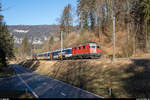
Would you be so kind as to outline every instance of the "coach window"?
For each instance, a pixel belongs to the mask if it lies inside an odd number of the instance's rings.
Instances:
[[[82,47],[79,47],[79,51],[81,48]]]
[[[76,46],[75,49],[76,50],[77,50]]]
[[[96,47],[100,49],[100,46],[98,46]]]
[[[83,46],[83,49],[85,49],[85,46]]]
[[[92,46],[92,48],[95,48],[95,46]]]

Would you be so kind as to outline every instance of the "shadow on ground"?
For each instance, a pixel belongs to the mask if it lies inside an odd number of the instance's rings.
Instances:
[[[59,66],[59,63],[54,64],[55,68],[50,76],[57,79],[65,82],[78,87],[103,96],[107,97],[116,98],[114,97],[121,98],[128,98],[126,97],[133,98],[143,98],[150,97],[150,77],[149,79],[150,73],[150,60],[144,59],[146,60],[143,59],[139,60],[132,60],[132,63],[130,64],[120,65],[114,64],[110,64],[109,67],[104,68],[102,64],[93,66],[90,65],[89,66],[87,61],[73,62],[69,62],[64,64],[63,67]],[[109,96],[109,87],[112,88],[112,92],[111,96]],[[118,66],[120,67],[115,67]]]
[[[150,60],[144,59],[146,60],[142,59],[144,60],[132,60],[133,62],[133,64],[129,65],[127,69],[126,68],[125,73],[127,73],[127,74],[131,73],[133,74],[129,77],[120,79],[124,82],[124,83],[123,87],[125,91],[129,94],[130,94],[131,97],[142,98],[146,98],[150,97]]]
[[[87,61],[59,61],[55,62],[52,66],[50,64],[46,66],[51,66],[47,69],[48,73],[47,75],[52,78],[54,78],[83,89],[97,94],[105,97],[118,98],[143,98],[150,97],[150,77],[149,79],[150,73],[150,60],[146,59],[140,59],[138,60],[132,60],[131,63],[123,63],[122,61],[118,63],[119,62],[113,63],[104,63],[106,62],[100,63],[96,63],[92,64]],[[30,61],[23,63],[19,63],[25,65],[27,66],[25,67],[32,69],[34,72],[39,66],[40,62],[38,61]],[[111,96],[109,96],[109,88],[111,88],[112,92]],[[41,70],[45,69],[42,66]],[[52,69],[51,71],[48,70]]]
[[[67,63],[65,62],[57,62],[52,66],[55,66],[54,70],[49,74],[49,76],[62,81],[64,82],[80,88],[102,96],[107,95],[108,97],[108,91],[107,86],[104,86],[105,82],[98,81],[100,80],[98,79],[103,78],[103,75],[99,76],[99,72],[96,68],[96,66],[91,66],[87,64],[89,62],[87,61],[68,61]],[[100,90],[102,89],[102,91],[98,91]],[[100,87],[98,86],[101,85]],[[102,95],[103,94],[105,95]]]

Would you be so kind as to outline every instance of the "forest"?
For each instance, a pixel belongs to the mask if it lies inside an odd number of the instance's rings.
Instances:
[[[60,37],[60,33],[63,32],[64,43],[64,47],[68,47],[87,42],[95,42],[100,43],[103,51],[103,57],[110,58],[112,57],[113,53],[113,18],[115,18],[116,46],[116,57],[126,57],[139,56],[146,53],[146,54],[149,53],[150,45],[150,0],[77,0],[77,4],[75,9],[73,9],[74,7],[70,4],[66,5],[61,15],[58,19],[58,23],[59,27],[56,31],[57,31],[54,36],[50,35],[48,40],[46,41],[41,45],[37,46],[30,43],[29,42],[28,38],[25,37],[20,47],[19,48],[15,48],[15,55],[24,58],[26,58],[26,56],[30,56],[34,53],[45,52],[55,50],[60,48]],[[56,36],[59,40],[55,41]],[[77,16],[77,19],[75,19],[75,16]],[[76,22],[78,24],[73,24]]]
[[[73,8],[71,4],[66,5],[63,12],[59,19],[59,22],[60,28],[58,31],[58,33],[64,32],[64,47],[72,46],[78,44],[88,42],[97,42],[101,44],[103,50],[103,54],[107,57],[112,56],[113,40],[113,18],[115,18],[116,46],[116,56],[119,57],[129,57],[143,53],[149,53],[150,43],[150,0],[77,0],[77,6],[76,10],[71,9]],[[53,37],[50,37],[48,41],[45,42],[43,46],[44,50],[42,51],[54,50],[60,48],[60,41],[56,43],[53,42]],[[76,13],[78,19],[77,20],[78,24],[73,26],[75,13]],[[73,31],[76,29],[78,31]]]

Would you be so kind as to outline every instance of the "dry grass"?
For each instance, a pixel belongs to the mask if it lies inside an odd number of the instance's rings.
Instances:
[[[105,97],[110,97],[108,93],[108,87],[110,83],[110,85],[112,89],[112,93],[113,93],[111,97],[123,98],[136,97],[140,97],[144,98],[146,97],[150,97],[150,92],[149,94],[150,88],[150,84],[149,86],[150,81],[148,76],[150,75],[149,66],[150,60],[138,60],[128,61],[130,60],[112,62],[108,60],[104,60],[94,61],[95,60],[89,61],[82,61],[76,60],[78,61],[41,61],[30,62],[25,62],[24,65],[29,68],[37,72],[65,82],[67,83],[78,87],[89,91]],[[35,67],[36,65],[36,68],[32,68]],[[37,62],[38,62],[38,66],[37,63]]]

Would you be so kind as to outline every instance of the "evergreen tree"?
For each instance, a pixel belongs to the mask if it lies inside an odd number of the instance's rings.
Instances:
[[[51,36],[48,41],[48,45],[49,49],[49,51],[54,43],[54,39],[53,36]]]
[[[7,64],[6,59],[12,59],[10,58],[14,57],[13,50],[14,42],[13,37],[8,30],[8,29],[6,25],[3,21],[3,17],[4,16],[0,15],[0,55],[1,65],[2,63],[5,67]],[[0,12],[1,10],[1,3],[0,5]]]
[[[144,50],[145,47],[147,50],[148,42],[149,38],[150,40],[149,36],[150,37],[149,31],[150,31],[148,26],[150,25],[150,1],[148,0],[135,0],[133,3],[132,10],[131,8],[131,13],[130,13],[134,23],[134,27],[132,28],[134,28],[138,31],[136,31],[135,36],[139,45],[138,46],[139,48]]]
[[[88,18],[89,10],[88,12],[89,8],[88,6],[90,6],[88,4],[89,0],[78,0],[77,11],[78,15],[80,19],[80,25],[81,23],[80,27],[81,25],[81,29],[88,30],[88,26],[89,22],[88,23]]]
[[[150,25],[150,0],[143,0],[140,2],[140,6],[142,10],[142,12],[141,12],[143,16],[144,20],[143,31],[145,38],[145,53],[146,51],[147,53],[150,46],[149,45],[150,41],[149,43],[150,37],[150,27],[149,29]]]
[[[144,16],[145,21],[149,23],[147,24],[150,24],[150,0],[142,0],[140,3],[140,7],[142,8],[142,12]]]
[[[25,37],[22,42],[21,46],[21,50],[22,54],[30,56],[28,55],[31,55],[31,45],[28,40],[29,39]]]
[[[71,9],[71,5],[69,3],[64,9],[61,19],[61,21],[60,30],[64,32],[65,34],[66,35],[67,35],[72,31],[73,21]]]

